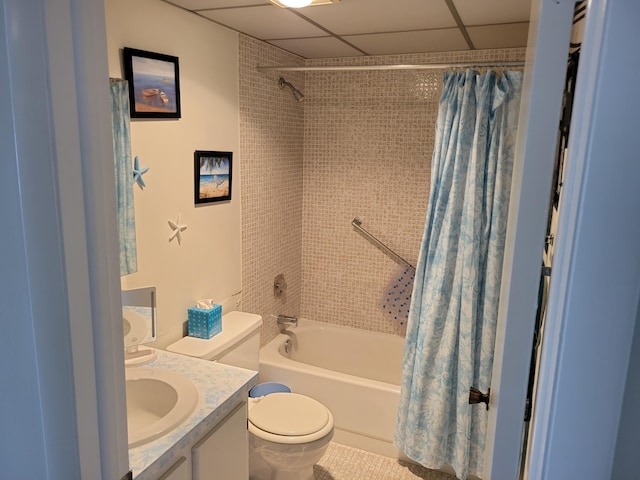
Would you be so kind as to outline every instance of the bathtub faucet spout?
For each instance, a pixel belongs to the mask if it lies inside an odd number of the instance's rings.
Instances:
[[[279,314],[277,317],[277,324],[282,327],[285,328],[289,326],[297,327],[298,322],[298,318],[295,316],[290,316]]]

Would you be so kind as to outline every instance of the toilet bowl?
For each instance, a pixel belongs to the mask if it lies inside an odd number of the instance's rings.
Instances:
[[[333,416],[327,407],[312,398],[294,393],[280,391],[255,398],[248,398],[248,427],[250,468],[250,480],[314,480],[313,465],[318,462],[326,450],[334,432]],[[222,316],[222,332],[209,339],[185,337],[167,347],[168,351],[255,370],[259,370],[260,329],[263,319],[257,315],[234,311]]]
[[[324,405],[309,397],[293,393],[273,393],[263,397],[251,399],[249,403],[248,423],[250,455],[250,480],[314,480],[313,467],[323,456],[333,435],[334,423],[332,414]]]

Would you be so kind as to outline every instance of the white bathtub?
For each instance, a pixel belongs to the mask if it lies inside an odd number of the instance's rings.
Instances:
[[[286,384],[295,392],[307,395],[320,401],[333,412],[336,430],[334,441],[398,459],[398,451],[392,446],[400,389],[402,353],[405,339],[392,335],[372,332],[300,319],[298,327],[289,329],[262,348],[260,352],[260,382],[274,381]],[[285,353],[285,340],[291,340],[291,353]]]

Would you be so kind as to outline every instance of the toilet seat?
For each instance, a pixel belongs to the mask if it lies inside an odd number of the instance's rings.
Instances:
[[[323,438],[333,430],[333,417],[331,413],[324,405],[309,397],[293,393],[274,393],[264,396],[249,409],[249,431],[258,437],[275,443],[292,444],[307,443]]]

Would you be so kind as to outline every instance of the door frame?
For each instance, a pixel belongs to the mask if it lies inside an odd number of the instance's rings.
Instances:
[[[546,0],[533,0],[532,5],[527,54],[514,166],[498,319],[484,464],[484,479],[517,479],[523,432],[526,395],[536,312],[541,261],[544,244],[557,138],[574,6],[574,1]]]
[[[601,146],[615,134],[609,130],[600,134],[594,118],[604,106],[607,93],[613,101],[620,92],[604,68],[618,68],[632,79],[640,69],[623,58],[624,48],[606,50],[611,61],[603,62],[603,46],[607,41],[640,43],[635,29],[624,28],[626,10],[638,13],[634,0],[591,0],[589,14],[600,21],[587,19],[583,51],[591,44],[591,57],[583,56],[581,67],[595,76],[578,89],[572,134],[582,141],[568,159],[568,164],[584,162],[582,170],[573,174],[574,191],[566,196],[576,201],[574,210],[565,214],[561,228],[569,228],[558,239],[556,257],[563,253],[564,261],[556,270],[549,301],[549,317],[555,317],[552,341],[545,341],[539,387],[541,401],[534,423],[531,451],[541,468],[531,478],[558,477],[563,464],[611,464],[617,429],[616,419],[623,394],[629,350],[638,303],[636,257],[628,257],[638,249],[622,242],[593,263],[596,243],[612,236],[608,229],[586,241],[583,237],[591,219],[584,208],[607,187],[611,207],[619,207],[615,193],[636,178],[632,164],[612,173],[603,168]],[[121,326],[112,319],[118,310],[119,290],[114,231],[109,229],[115,224],[114,187],[102,181],[108,177],[109,121],[104,96],[97,103],[91,92],[107,78],[104,5],[102,0],[4,0],[5,16],[40,14],[47,35],[42,44],[48,55],[48,62],[21,57],[41,69],[49,82],[58,157],[70,147],[80,169],[60,168],[58,182],[60,192],[77,191],[83,183],[84,212],[70,204],[71,197],[49,198],[61,201],[58,233],[64,242],[65,264],[58,272],[67,276],[69,342],[72,346],[79,453],[82,469],[93,469],[98,461],[103,478],[120,478],[127,462],[124,376],[121,349]],[[548,192],[536,193],[537,185],[550,185],[557,123],[549,120],[559,116],[562,82],[556,78],[564,74],[573,2],[565,0],[534,0],[518,149],[514,181],[513,220],[510,219],[498,332],[485,467],[485,479],[516,478],[533,324],[540,253],[543,249]],[[588,386],[586,381],[605,380],[612,388],[605,404],[612,407],[607,421],[584,426],[580,433],[600,433],[589,452],[563,449],[571,437],[571,395],[575,388]],[[602,325],[599,310],[585,311],[584,298],[605,299],[617,318],[614,354],[601,343]],[[616,268],[616,282],[580,282],[576,268],[594,263],[593,267]],[[618,214],[592,220],[611,227],[624,227],[627,241],[640,237],[640,227]],[[18,368],[45,362],[59,345],[45,339],[48,351],[21,350],[24,361]],[[639,151],[634,133],[609,150],[607,159],[628,159],[625,148]],[[606,366],[596,365],[595,373],[584,371],[582,359],[594,366],[593,351],[608,357]],[[90,432],[99,432],[99,446],[91,441],[91,452],[79,446]],[[48,239],[25,238],[24,250],[48,245]],[[25,331],[34,326],[33,310],[16,309],[15,313],[32,315],[22,320]],[[32,432],[54,453],[56,444],[44,437],[41,425]],[[603,398],[582,398],[580,409],[588,409]],[[639,194],[625,190],[624,200],[640,203]],[[46,304],[47,296],[31,298],[32,306]],[[75,293],[84,280],[88,299]],[[9,215],[29,215],[17,204]],[[55,461],[79,461],[71,452]],[[33,41],[41,39],[38,29],[28,29]],[[583,325],[576,320],[578,310],[590,321]],[[56,388],[40,379],[41,392]],[[587,279],[598,278],[599,271],[587,271]],[[26,105],[36,105],[39,98],[23,99]],[[21,100],[15,90],[11,91],[11,101]],[[78,260],[76,246],[87,254]],[[4,453],[23,455],[16,447]],[[29,128],[28,124],[15,124],[15,128]],[[600,190],[587,188],[602,182]],[[560,380],[574,376],[565,386]],[[34,222],[38,215],[21,219]],[[99,460],[95,460],[95,448],[100,450]],[[87,238],[76,235],[80,228]],[[626,119],[629,128],[637,123]],[[75,83],[75,89],[61,81]]]
[[[637,158],[640,142],[637,132],[637,112],[640,106],[634,80],[640,71],[640,62],[633,56],[628,56],[629,46],[640,44],[640,32],[634,24],[640,16],[640,5],[634,0],[590,0],[584,28],[568,151],[551,280],[544,341],[542,346],[536,409],[532,424],[532,438],[528,478],[611,478],[623,402],[640,294],[640,253],[638,249],[640,222],[637,207],[640,203],[640,163]]]

